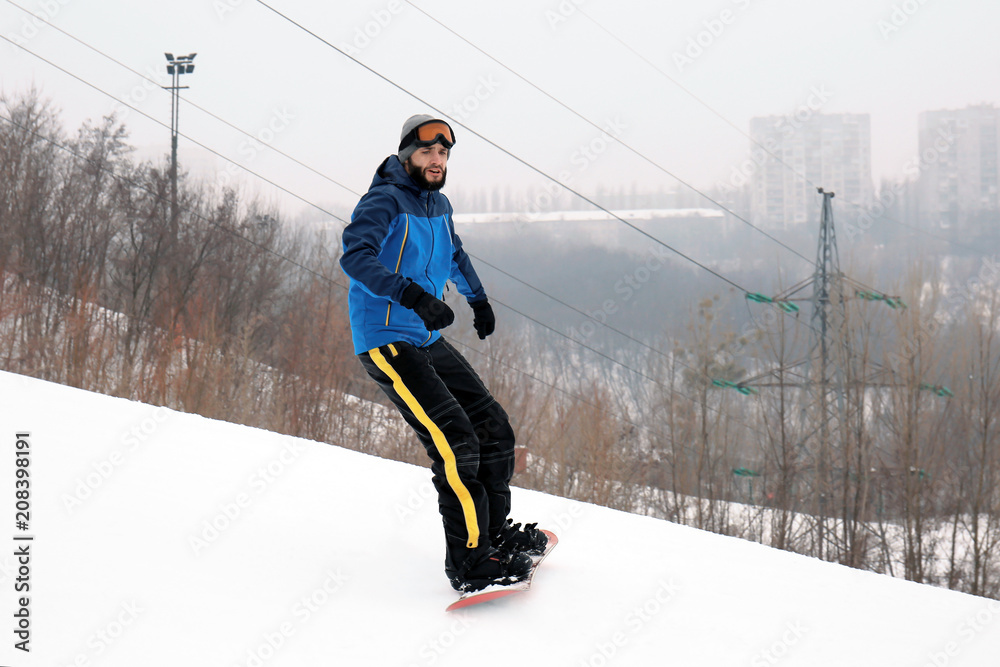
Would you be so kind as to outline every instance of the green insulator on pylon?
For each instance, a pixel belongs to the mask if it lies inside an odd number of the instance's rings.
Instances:
[[[905,303],[901,298],[897,297],[892,297],[886,296],[885,301],[887,305],[894,309],[901,308],[905,309],[907,307]]]
[[[753,387],[745,386],[733,381],[722,379],[713,379],[712,382],[713,386],[724,388],[730,388],[735,390],[744,395],[756,394],[757,390]]]
[[[760,293],[749,293],[749,291],[746,295],[746,299],[760,303],[772,303],[773,299],[767,296]]]
[[[932,391],[936,396],[948,398],[954,397],[954,393],[949,387],[941,385],[933,385],[929,383],[923,382],[918,386],[918,390],[925,390]]]
[[[894,309],[903,308],[907,307],[905,303],[901,298],[887,295],[873,291],[860,291],[860,290],[855,293],[858,298],[869,301],[883,301],[890,307]]]

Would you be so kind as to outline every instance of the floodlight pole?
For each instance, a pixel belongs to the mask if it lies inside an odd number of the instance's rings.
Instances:
[[[171,86],[164,86],[164,89],[171,90],[171,158],[170,169],[171,191],[171,237],[176,240],[179,208],[178,203],[178,162],[177,157],[179,118],[179,90],[188,88],[188,86],[179,86],[180,75],[194,72],[193,58],[198,54],[194,53],[184,56],[175,57],[170,53],[164,53],[168,63],[166,72],[172,76]]]

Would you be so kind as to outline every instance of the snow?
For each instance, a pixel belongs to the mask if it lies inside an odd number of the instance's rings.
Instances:
[[[451,613],[443,611],[456,597],[443,575],[443,538],[428,470],[334,447],[87,392],[0,372],[3,448],[0,491],[14,515],[14,434],[29,431],[31,459],[31,653],[16,651],[11,630],[0,648],[0,663],[18,666],[159,665],[241,666],[534,664],[599,667],[607,665],[970,666],[996,665],[1000,654],[1000,602],[872,574],[653,519],[515,488],[514,520],[538,521],[558,534],[561,542],[540,568],[530,593]],[[12,629],[16,569],[13,538],[0,557],[0,611]]]

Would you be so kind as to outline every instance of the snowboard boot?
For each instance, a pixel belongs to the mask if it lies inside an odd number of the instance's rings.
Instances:
[[[526,524],[522,530],[520,523],[514,523],[509,517],[492,542],[501,552],[525,553],[530,557],[538,557],[544,553],[548,540],[547,536],[541,531],[537,529],[537,523]]]
[[[475,563],[462,575],[455,575],[450,577],[451,584],[455,590],[463,593],[477,591],[492,585],[509,585],[522,580],[530,574],[533,562],[530,557],[524,554],[516,552],[502,552],[491,547],[479,561]]]

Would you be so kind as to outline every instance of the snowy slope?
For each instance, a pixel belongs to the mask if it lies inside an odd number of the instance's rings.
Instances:
[[[439,517],[426,470],[337,448],[0,373],[0,498],[6,498],[9,546],[0,551],[0,612],[13,630],[16,582],[13,463],[17,432],[30,432],[32,498],[30,583],[31,653],[14,650],[14,633],[4,627],[0,664],[20,666],[179,665],[234,667],[341,665],[615,665],[990,666],[1000,664],[1000,603],[858,571],[665,522],[515,489],[515,519],[541,521],[562,539],[536,578],[531,594],[447,615],[442,609],[455,597],[442,573],[443,548]]]

